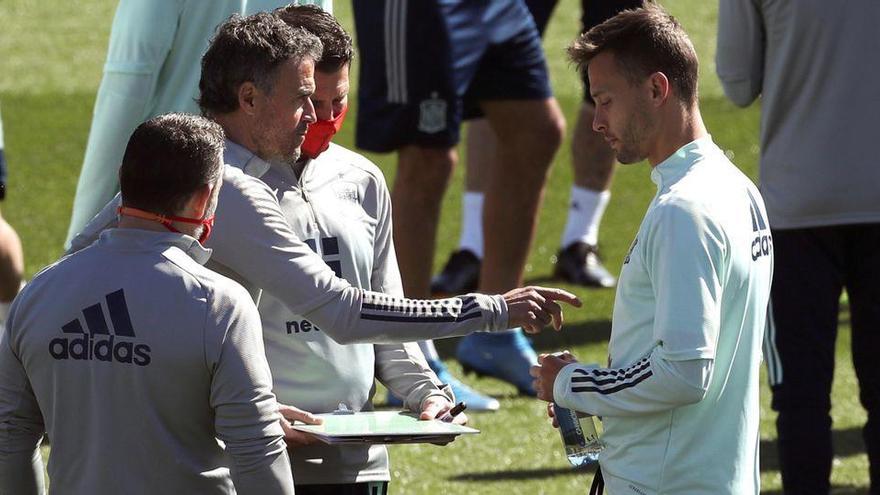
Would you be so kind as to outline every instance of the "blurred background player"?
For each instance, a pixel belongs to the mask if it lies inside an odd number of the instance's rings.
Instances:
[[[859,398],[868,415],[863,432],[870,468],[871,493],[880,493],[880,374],[875,361],[880,349],[880,200],[880,168],[876,148],[880,107],[880,64],[866,62],[865,54],[877,53],[880,47],[875,25],[880,16],[880,2],[857,0],[843,4],[813,0],[782,2],[759,0],[722,0],[719,7],[716,69],[726,95],[737,105],[746,106],[761,97],[760,157],[760,188],[766,201],[776,258],[765,348],[773,409],[778,411],[779,464],[785,493],[829,493],[833,457],[831,399],[841,292],[845,287],[849,302],[853,364],[859,384]]]
[[[613,287],[615,280],[602,264],[597,251],[599,225],[610,198],[610,189],[614,168],[613,152],[601,136],[591,129],[595,106],[589,94],[589,80],[582,75],[584,94],[572,140],[572,166],[574,177],[566,224],[562,236],[554,273],[560,279],[581,286],[603,288]],[[432,294],[441,295],[472,289],[478,287],[480,267],[484,251],[483,243],[484,235],[493,236],[491,226],[484,231],[482,210],[485,169],[497,153],[497,139],[488,122],[481,118],[474,118],[468,128],[465,191],[462,198],[462,223],[458,249],[452,254],[441,272],[431,281]],[[645,0],[581,0],[581,33],[624,10],[641,7]],[[533,16],[540,34],[543,35],[558,0],[524,0]]]
[[[584,74],[583,78],[584,96],[572,140],[572,163],[574,174],[569,210],[554,273],[556,277],[580,286],[606,288],[615,286],[615,279],[603,266],[598,255],[598,234],[600,221],[610,198],[610,187],[614,169],[614,154],[601,136],[592,129],[594,104],[589,94],[589,82]],[[483,214],[484,188],[487,170],[497,155],[497,138],[489,123],[476,108],[468,127],[465,189],[462,199],[462,223],[458,249],[452,253],[441,272],[431,281],[431,294],[441,296],[475,290],[479,285],[481,263],[484,256],[484,232],[487,238],[494,235],[493,228],[483,228]],[[640,7],[645,0],[581,0],[583,33],[623,10]],[[485,362],[481,347],[473,344],[473,339],[465,339],[459,346],[458,359],[466,367],[477,370],[493,366]],[[539,34],[543,35],[558,0],[525,0],[526,5],[534,18]],[[432,342],[421,342],[425,355],[437,355]]]
[[[137,125],[154,116],[169,112],[198,113],[197,99],[200,70],[199,62],[218,26],[231,15],[273,10],[291,2],[284,0],[214,0],[208,4],[200,0],[120,0],[113,21],[103,76],[97,95],[82,168],[78,180],[66,245],[119,190],[117,173],[128,137]],[[300,0],[294,3],[315,3],[329,10],[332,6],[331,0]]]
[[[220,125],[193,115],[174,114],[157,117],[139,126],[129,140],[120,171],[122,203],[118,228],[108,230],[91,246],[64,258],[37,274],[12,305],[8,325],[0,341],[0,492],[21,495],[43,494],[44,473],[39,448],[45,432],[53,442],[48,474],[53,487],[68,494],[95,495],[124,493],[293,494],[292,476],[263,345],[259,315],[247,292],[233,281],[201,266],[211,254],[200,244],[208,237],[222,181],[224,136]]]
[[[440,205],[454,166],[461,122],[478,108],[486,115],[499,139],[499,153],[487,168],[485,222],[494,226],[494,235],[486,240],[479,290],[498,293],[520,285],[550,162],[563,138],[564,119],[551,93],[544,56],[535,24],[522,0],[484,2],[431,0],[413,8],[408,2],[355,0],[353,6],[361,60],[356,146],[372,151],[397,153],[398,162],[393,192],[395,240],[405,293],[411,297],[428,297]],[[527,370],[537,357],[519,328],[503,333],[473,335],[464,341],[484,359],[478,363],[468,363],[474,370],[510,381],[522,394],[535,395]],[[426,356],[438,362],[435,354]]]
[[[24,270],[24,263],[21,242],[15,229],[0,215],[0,329],[5,321],[9,305],[18,292],[22,282]],[[4,144],[2,117],[0,117],[0,202],[6,197],[7,166]]]

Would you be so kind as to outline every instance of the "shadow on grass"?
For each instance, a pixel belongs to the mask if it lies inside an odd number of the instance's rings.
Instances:
[[[832,431],[832,442],[835,458],[849,457],[867,452],[862,436],[862,431],[860,427],[853,427],[845,429]],[[779,471],[780,467],[778,457],[778,440],[774,438],[771,440],[761,440],[760,448],[761,458],[760,467],[762,472],[771,471]]]
[[[477,482],[493,481],[528,480],[551,478],[561,476],[585,476],[590,480],[595,470],[593,467],[580,469],[562,467],[558,468],[546,468],[530,469],[511,471],[496,471],[486,472],[464,473],[447,478],[450,481]]]
[[[546,468],[506,471],[476,472],[464,473],[447,478],[451,481],[477,482],[492,481],[503,481],[533,479],[542,479],[574,475],[591,477],[595,468],[573,469],[561,467],[559,468]],[[833,430],[834,457],[847,457],[864,453],[865,449],[860,428],[851,428],[843,430]],[[761,453],[760,468],[762,472],[779,470],[777,439],[771,440],[762,440],[760,445]],[[834,485],[831,494],[861,494],[868,493],[865,488],[848,485]],[[771,491],[762,491],[762,494],[781,494],[780,489]]]
[[[549,328],[538,334],[528,336],[537,352],[553,352],[586,344],[606,343],[610,337],[611,327],[610,319],[600,320],[586,321],[575,323],[566,323],[562,331],[557,332]],[[450,359],[454,358],[457,344],[460,339],[439,339],[434,342],[440,356],[444,359]]]

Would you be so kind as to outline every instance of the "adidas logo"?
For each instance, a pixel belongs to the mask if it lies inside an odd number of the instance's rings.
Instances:
[[[768,229],[767,223],[762,215],[755,199],[751,192],[747,190],[751,202],[750,209],[753,232],[759,233],[752,242],[751,248],[752,260],[755,261],[762,256],[770,255],[772,249],[772,238],[769,232],[762,234],[760,232]]]
[[[56,360],[94,360],[146,366],[151,362],[151,348],[146,344],[138,344],[129,340],[136,337],[131,321],[123,289],[107,294],[105,298],[114,333],[111,334],[100,302],[83,309],[82,311],[89,333],[85,332],[78,318],[72,320],[61,327],[63,333],[77,336],[53,338],[49,343],[49,353]]]

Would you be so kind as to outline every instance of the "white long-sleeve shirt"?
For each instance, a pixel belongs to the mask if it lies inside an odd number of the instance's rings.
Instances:
[[[614,305],[608,369],[572,364],[561,369],[554,384],[554,401],[563,406],[603,417],[605,447],[599,460],[609,494],[712,494],[746,495],[759,493],[758,451],[759,435],[758,382],[762,340],[772,275],[772,241],[764,205],[756,188],[707,136],[688,144],[654,168],[651,175],[658,188],[623,264]]]
[[[245,290],[236,283],[201,266],[210,254],[193,239],[185,235],[130,229],[115,229],[105,232],[95,244],[52,265],[35,276],[13,303],[6,330],[0,338],[0,492],[21,495],[41,493],[42,471],[38,446],[45,431],[53,444],[48,470],[53,493],[78,495],[180,493],[221,494],[293,494],[292,476],[265,354],[258,311]]]

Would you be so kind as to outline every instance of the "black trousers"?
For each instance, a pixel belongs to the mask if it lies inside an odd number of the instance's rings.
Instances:
[[[831,401],[840,294],[845,287],[849,298],[852,339],[852,358],[859,385],[859,397],[868,417],[863,433],[870,464],[871,493],[880,493],[880,325],[880,224],[858,224],[854,225],[772,231],[775,255],[775,263],[765,350],[765,354],[773,395],[772,406],[778,413],[779,457],[784,490],[788,494],[828,494],[832,460]]]

